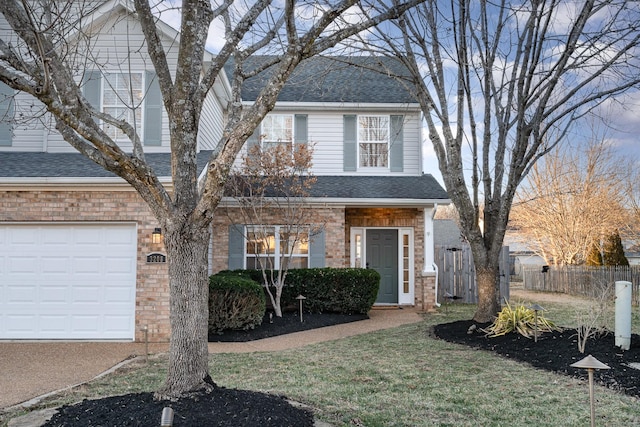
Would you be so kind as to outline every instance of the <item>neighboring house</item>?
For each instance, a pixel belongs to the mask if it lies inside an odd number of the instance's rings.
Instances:
[[[74,151],[46,122],[46,115],[34,122],[12,122],[4,118],[28,115],[33,100],[19,93],[14,100],[0,96],[0,253],[0,339],[114,339],[162,341],[169,339],[168,276],[162,244],[151,239],[158,224],[144,202],[128,184]],[[377,269],[383,275],[378,304],[414,305],[426,311],[435,305],[435,271],[433,263],[433,214],[437,205],[449,202],[446,193],[431,175],[422,174],[422,142],[420,109],[399,83],[387,76],[321,58],[307,61],[283,91],[275,110],[267,117],[248,145],[282,142],[281,134],[291,135],[289,143],[314,144],[313,174],[318,177],[310,202],[323,232],[310,237],[308,248],[299,252],[298,266],[365,267]],[[136,81],[142,95],[137,113],[147,158],[165,184],[170,186],[168,123],[140,37],[130,37],[139,29],[122,2],[109,2],[96,12],[91,25],[101,29],[93,39],[102,67],[81,76],[86,97],[107,112],[123,107],[112,94],[124,79]],[[252,255],[245,240],[244,227],[226,198],[215,216],[211,258],[211,272],[250,266]],[[204,142],[220,140],[229,85],[221,80],[207,101],[201,125],[199,167],[204,169],[212,147]],[[109,61],[131,56],[132,74],[122,75],[120,64]],[[171,27],[160,25],[168,43],[180,36]],[[257,94],[249,81],[242,98],[251,102]],[[250,226],[274,226],[274,239],[278,239],[279,216],[275,214],[271,223]],[[14,95],[3,85],[1,94]],[[127,45],[127,40],[137,40],[138,45]]]

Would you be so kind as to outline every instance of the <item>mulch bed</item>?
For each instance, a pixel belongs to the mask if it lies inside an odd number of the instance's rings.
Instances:
[[[209,334],[209,342],[245,342],[313,329],[364,320],[370,317],[365,314],[318,313],[303,313],[301,323],[299,312],[285,312],[282,317],[270,316],[269,313],[265,314],[262,324],[253,329],[247,330],[229,330],[225,331],[221,334]]]
[[[474,332],[469,335],[468,330],[475,323],[469,320],[436,325],[432,331],[433,335],[447,341],[494,352],[508,358],[529,364],[534,367],[578,378],[588,378],[587,370],[569,367],[590,354],[612,369],[594,371],[594,379],[597,383],[631,396],[640,397],[640,371],[629,366],[633,363],[640,363],[640,336],[632,334],[630,349],[625,351],[615,346],[615,338],[613,333],[608,333],[599,337],[588,339],[584,355],[578,351],[576,329],[567,329],[561,332],[547,332],[539,336],[537,342],[514,332],[503,336],[488,338],[479,329],[489,327],[489,324],[477,324]]]
[[[201,392],[174,402],[153,400],[153,393],[136,393],[93,400],[86,400],[74,405],[64,405],[44,426],[51,427],[120,427],[143,426],[156,427],[160,425],[162,410],[167,405],[174,410],[173,426],[208,427],[311,427],[315,424],[311,410],[292,405],[282,396],[277,396],[246,390],[229,389],[217,386],[211,393]],[[210,342],[243,342],[344,323],[367,319],[368,315],[348,315],[333,313],[314,314],[304,313],[302,323],[298,312],[284,314],[282,318],[274,317],[272,323],[267,313],[262,325],[247,331],[226,331],[220,335],[213,335],[209,337]]]

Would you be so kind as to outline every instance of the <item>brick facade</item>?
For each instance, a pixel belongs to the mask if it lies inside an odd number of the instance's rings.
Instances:
[[[164,252],[164,246],[151,243],[151,234],[157,223],[147,206],[134,191],[120,190],[112,191],[64,189],[60,190],[0,191],[0,222],[127,222],[137,224],[137,240],[135,341],[143,341],[146,327],[150,343],[168,341],[170,333],[169,312],[169,284],[167,264],[148,264],[145,257],[151,252]],[[431,274],[422,275],[424,225],[420,209],[352,208],[316,207],[309,222],[323,225],[325,233],[326,267],[348,267],[350,263],[350,227],[408,227],[414,229],[415,285],[415,306],[426,311],[432,309],[435,303],[435,276]],[[212,224],[212,235],[211,268],[214,273],[228,268],[229,224],[244,222],[238,210],[219,208]],[[273,212],[265,222],[272,224],[280,224],[280,217]]]
[[[397,227],[412,228],[414,235],[414,273],[415,283],[414,305],[424,311],[430,311],[435,305],[435,274],[423,274],[424,252],[424,228],[423,211],[419,209],[359,208],[334,208],[325,207],[313,209],[313,218],[309,221],[318,224],[323,224],[325,228],[326,267],[348,267],[350,263],[350,235],[352,227]],[[218,208],[213,225],[213,240],[212,269],[214,273],[228,268],[228,253],[229,241],[228,228],[230,224],[242,224],[246,221],[237,209]],[[273,212],[265,217],[264,223],[273,225],[282,224],[282,218]]]
[[[137,227],[137,242],[135,338],[137,342],[144,340],[144,327],[148,328],[148,337],[151,342],[167,341],[170,334],[168,273],[166,264],[146,264],[146,254],[153,252],[164,252],[162,245],[151,244],[151,234],[157,223],[147,206],[134,191],[66,190],[56,191],[0,191],[0,222],[117,222],[135,223]]]

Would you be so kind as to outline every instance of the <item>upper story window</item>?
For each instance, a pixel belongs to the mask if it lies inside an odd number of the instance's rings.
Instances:
[[[294,116],[292,115],[270,114],[263,119],[262,126],[262,149],[267,150],[277,145],[286,145],[290,150],[292,147],[294,136],[293,120]]]
[[[390,124],[389,116],[379,115],[363,115],[358,117],[358,151],[359,167],[364,167],[387,168],[389,165],[389,146]]]
[[[112,116],[117,119],[126,121],[133,126],[134,124],[138,133],[142,140],[142,126],[143,110],[142,105],[144,97],[143,73],[109,73],[104,76],[102,88],[102,111]],[[103,123],[103,130],[115,141],[121,141],[128,140],[128,137],[118,128],[108,123]]]

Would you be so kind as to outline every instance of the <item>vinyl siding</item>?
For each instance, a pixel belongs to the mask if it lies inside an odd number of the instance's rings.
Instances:
[[[198,139],[199,150],[213,150],[217,145],[221,139],[224,127],[224,112],[220,102],[211,91],[205,100],[200,122],[200,129]]]
[[[91,54],[96,57],[95,61],[91,59],[87,63],[100,64],[102,72],[139,72],[143,73],[147,70],[153,70],[152,64],[148,57],[143,36],[138,23],[133,19],[127,19],[123,10],[107,18],[93,29],[97,35],[91,38]],[[55,125],[48,114],[40,117],[16,124],[12,147],[0,147],[1,151],[76,152],[54,129]],[[205,103],[202,116],[200,141],[202,149],[210,149],[211,145],[217,143],[222,133],[223,115],[221,106],[212,91]],[[29,95],[20,92],[16,97],[15,109],[18,117],[21,112],[24,117],[30,117],[42,112],[41,104]],[[170,134],[166,111],[162,107],[162,121],[161,142],[160,146],[144,146],[145,153],[168,152],[170,148]],[[177,48],[168,52],[169,68],[173,74],[174,68],[173,64],[177,61]],[[119,142],[120,146],[127,151],[132,150],[132,144],[127,142]],[[176,42],[167,37],[162,41],[166,49]],[[0,30],[9,27],[0,16]],[[86,46],[79,49],[80,53],[87,51]],[[78,58],[77,62],[82,62],[83,58]],[[78,76],[79,81],[83,76]]]
[[[364,111],[350,111],[342,113],[309,113],[309,141],[314,147],[314,156],[312,172],[317,175],[380,175],[380,171],[368,171],[364,169],[359,169],[354,172],[344,172],[343,165],[343,116],[351,114],[368,114]],[[421,175],[421,145],[419,141],[420,134],[419,129],[419,115],[415,113],[400,112],[404,117],[403,139],[404,156],[403,168],[402,172],[395,172],[387,171],[388,174],[399,175]],[[377,112],[371,114],[398,114],[398,110],[381,113]]]
[[[415,111],[406,111],[400,108],[396,110],[370,112],[365,110],[339,110],[323,112],[302,110],[282,112],[275,108],[272,114],[308,114],[308,142],[314,150],[312,173],[316,175],[380,175],[381,173],[398,176],[403,175],[421,175],[421,158],[422,153],[420,139],[420,113]],[[385,173],[379,170],[371,171],[364,169],[358,169],[357,171],[345,172],[343,166],[344,155],[343,144],[343,115],[362,115],[362,114],[385,115],[404,115],[403,132],[403,172],[391,172],[389,168]],[[239,167],[241,163],[240,159],[246,154],[246,144],[241,151],[235,163],[235,167]]]

